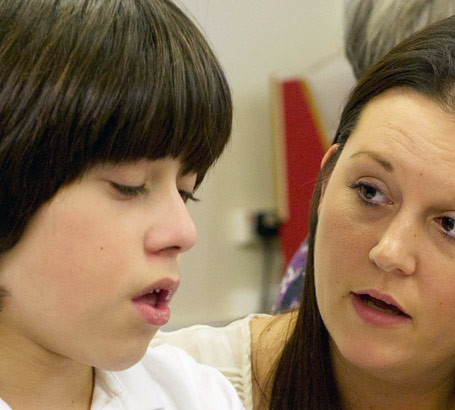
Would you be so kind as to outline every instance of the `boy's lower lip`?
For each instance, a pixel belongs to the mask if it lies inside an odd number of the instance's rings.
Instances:
[[[355,293],[351,293],[351,301],[355,310],[357,314],[364,322],[372,325],[377,327],[386,328],[391,328],[396,327],[401,325],[405,325],[410,323],[412,319],[408,316],[400,315],[395,315],[386,313],[368,306],[363,302],[361,297]]]
[[[151,305],[142,301],[135,301],[131,301],[143,319],[148,323],[155,326],[162,326],[168,323],[170,316],[170,309],[166,303],[158,302],[156,306]]]

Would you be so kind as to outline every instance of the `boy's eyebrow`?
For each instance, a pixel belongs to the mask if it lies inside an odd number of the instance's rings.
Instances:
[[[387,160],[382,157],[378,154],[372,151],[360,151],[350,156],[352,157],[351,158],[362,155],[366,155],[368,156],[380,164],[385,170],[389,172],[393,172],[393,167],[391,163]]]

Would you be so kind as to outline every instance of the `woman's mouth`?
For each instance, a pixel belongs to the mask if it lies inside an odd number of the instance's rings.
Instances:
[[[358,295],[364,304],[369,307],[388,314],[399,316],[405,316],[410,317],[399,309],[399,308],[392,304],[387,303],[379,299],[377,299],[367,294]]]
[[[351,293],[351,300],[358,316],[365,322],[379,327],[388,328],[408,323],[412,320],[411,316],[406,313],[390,296],[380,294],[379,292],[373,291],[369,291],[367,292]]]

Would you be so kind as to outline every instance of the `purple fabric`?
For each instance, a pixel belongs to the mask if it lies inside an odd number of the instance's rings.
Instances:
[[[273,308],[273,312],[278,312],[282,310],[293,309],[298,308],[300,304],[300,299],[303,287],[303,281],[304,277],[308,251],[308,244],[306,239],[296,252],[286,270],[286,272],[281,281],[279,294]]]

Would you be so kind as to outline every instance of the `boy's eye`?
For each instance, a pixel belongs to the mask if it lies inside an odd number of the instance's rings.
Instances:
[[[136,186],[120,184],[110,181],[110,185],[118,192],[123,196],[128,197],[134,197],[141,194],[145,193],[146,189],[144,184],[142,185]],[[192,192],[184,190],[179,190],[179,193],[183,201],[186,203],[190,200],[193,201],[199,201],[199,199],[195,198]]]
[[[117,191],[124,196],[129,197],[133,197],[137,195],[141,194],[145,192],[145,185],[134,186],[119,184],[111,181],[110,183],[113,188]]]
[[[185,204],[186,203],[190,200],[196,202],[200,200],[196,198],[195,198],[192,192],[187,191],[183,190],[179,190],[179,193],[182,198]]]

